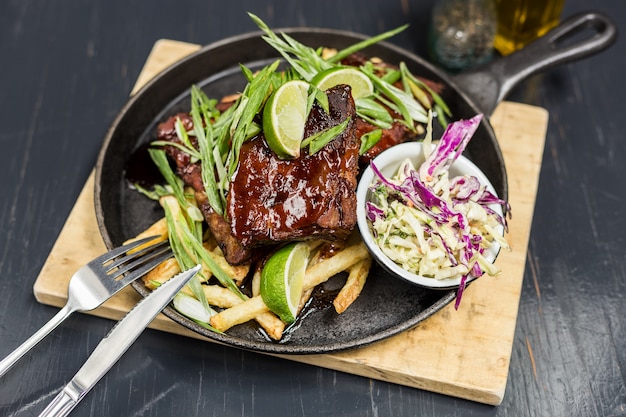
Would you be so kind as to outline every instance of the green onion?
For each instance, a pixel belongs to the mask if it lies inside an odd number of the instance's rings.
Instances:
[[[216,161],[214,161],[214,152],[215,142],[212,129],[210,125],[210,117],[202,91],[195,86],[191,90],[191,96],[192,104],[190,113],[193,121],[194,129],[198,144],[200,156],[202,181],[208,201],[214,211],[220,215],[223,215],[222,199],[219,192],[215,175],[216,169]]]
[[[300,43],[286,34],[282,33],[282,39],[271,30],[262,20],[252,13],[248,13],[251,18],[265,34],[263,38],[267,43],[279,52],[282,57],[290,64],[292,70],[296,72],[301,77],[308,82],[318,73],[335,65],[324,60],[317,51]]]
[[[400,67],[402,74],[413,82],[419,87],[427,91],[431,96],[433,100],[443,113],[449,117],[453,116],[452,115],[450,110],[443,99],[435,91],[422,81],[415,77],[408,69],[405,63],[401,61]]]
[[[192,159],[196,161],[200,159],[200,155],[194,148],[190,148],[180,143],[168,141],[158,141],[158,140],[150,143],[151,146],[158,147],[171,146],[177,148],[186,153],[189,154]]]
[[[365,134],[361,136],[361,141],[359,153],[361,155],[363,155],[376,144],[379,142],[382,136],[382,129],[376,129],[372,131]]]
[[[162,196],[167,195],[171,195],[172,191],[171,187],[166,187],[156,184],[152,190],[148,190],[143,187],[140,184],[136,183],[132,185],[136,188],[136,190],[140,193],[152,200],[158,201]]]
[[[369,38],[355,44],[351,46],[340,51],[329,59],[327,61],[334,62],[338,62],[354,53],[367,47],[374,44],[389,38],[405,30],[409,25],[404,25],[397,28]]]
[[[412,95],[377,77],[373,71],[371,66],[366,65],[361,67],[361,69],[370,79],[376,88],[397,106],[399,112],[403,117],[408,126],[414,127],[414,122],[425,123],[427,122],[426,113],[425,109],[414,99]]]
[[[384,68],[384,74],[378,78],[390,84],[393,84],[398,81],[402,78],[402,74],[399,70],[387,68]]]
[[[227,288],[244,300],[248,298],[242,293],[233,280],[213,259],[205,249],[202,244],[202,240],[194,238],[189,229],[183,229],[182,232],[187,236],[189,245],[194,249],[201,260],[206,264],[213,274],[223,286]]]
[[[186,202],[183,189],[183,182],[172,170],[164,150],[160,149],[152,149],[151,147],[148,151],[151,158],[159,170],[169,186],[171,187],[172,193],[176,198],[181,206],[185,206]]]
[[[203,322],[208,324],[212,315],[218,314],[212,307],[208,312],[202,302],[191,296],[183,292],[178,292],[173,299],[173,305],[176,310],[187,317],[197,321]]]
[[[193,157],[198,157],[194,147],[189,138],[189,136],[180,118],[176,118],[175,125],[175,131],[178,137],[181,141],[183,143],[184,147],[189,149],[189,154]]]
[[[309,94],[307,105],[307,115],[309,114],[312,107],[316,100],[324,112],[329,113],[329,106],[328,97],[325,92],[316,87],[317,86],[310,85],[310,91],[313,90]]]
[[[193,220],[185,217],[185,212],[178,203],[176,199],[171,196],[164,196],[160,201],[165,213],[166,220],[170,245],[181,270],[186,270],[197,264],[199,257],[194,253],[192,244],[198,237],[198,228]],[[207,312],[212,311],[202,289],[200,280],[202,275],[198,274],[195,278],[189,281],[189,287],[196,298],[202,302]],[[201,228],[200,230],[200,240],[201,238]]]
[[[332,127],[328,128],[309,136],[303,140],[301,144],[301,149],[309,145],[309,153],[310,155],[314,154],[324,147],[328,143],[343,132],[347,126],[350,120],[350,116],[341,123]]]
[[[252,80],[246,87],[240,98],[240,103],[237,108],[235,117],[231,126],[231,149],[228,158],[229,163],[228,174],[233,175],[238,164],[240,148],[247,137],[248,128],[253,124],[253,120],[260,111],[266,99],[269,94],[272,81],[272,76],[281,62],[277,60],[272,64],[262,69]]]
[[[380,128],[387,129],[391,128],[393,122],[393,118],[386,108],[372,98],[368,97],[369,98],[360,98],[355,100],[356,109],[359,116]]]

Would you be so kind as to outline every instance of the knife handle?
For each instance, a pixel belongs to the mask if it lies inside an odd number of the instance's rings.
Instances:
[[[84,390],[81,396],[80,391],[70,393],[69,391],[76,391],[77,387],[73,387],[71,383],[64,388],[57,395],[39,415],[39,417],[63,417],[68,415],[85,395]]]

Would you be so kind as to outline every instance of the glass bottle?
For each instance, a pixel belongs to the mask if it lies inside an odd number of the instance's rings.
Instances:
[[[492,58],[494,49],[493,44],[497,26],[496,13],[493,0],[436,0],[433,7],[431,23],[429,33],[429,51],[432,59],[435,63],[451,72],[456,72],[473,67],[488,61]]]

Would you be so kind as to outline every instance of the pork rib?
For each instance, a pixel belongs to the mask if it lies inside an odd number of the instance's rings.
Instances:
[[[226,219],[211,210],[202,184],[200,163],[192,163],[188,154],[173,146],[165,146],[168,156],[175,162],[177,173],[185,183],[193,188],[201,210],[227,261],[233,265],[249,262],[254,248],[288,241],[315,238],[331,240],[342,240],[347,238],[356,224],[356,191],[359,157],[359,145],[356,135],[356,112],[349,85],[340,85],[327,90],[329,113],[324,112],[318,104],[314,105],[305,126],[305,137],[341,123],[349,117],[350,121],[345,130],[312,156],[304,148],[299,158],[291,160],[281,160],[269,148],[262,133],[244,143],[240,151],[238,167],[230,183],[227,196]],[[176,142],[175,122],[178,117],[188,131],[193,129],[193,123],[188,114],[181,113],[174,116],[159,125],[157,134],[159,140]]]
[[[291,240],[309,238],[346,239],[356,223],[356,191],[358,169],[359,145],[355,135],[356,115],[354,103],[349,86],[343,85],[328,89],[329,113],[324,112],[317,104],[313,106],[305,127],[305,137],[339,124],[349,117],[350,121],[345,130],[315,154],[309,155],[306,147],[299,158],[292,160],[279,159],[261,135],[245,143],[241,149],[239,166],[231,183],[227,198],[227,212],[233,234],[246,248]]]

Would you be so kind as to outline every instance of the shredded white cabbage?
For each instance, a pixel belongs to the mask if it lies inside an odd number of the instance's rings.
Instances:
[[[439,280],[466,275],[477,276],[485,272],[491,275],[499,274],[499,269],[484,257],[483,251],[494,245],[509,249],[506,240],[498,231],[503,220],[501,216],[477,202],[484,190],[484,185],[471,193],[469,199],[457,199],[460,188],[451,186],[448,171],[445,170],[435,177],[423,179],[422,184],[441,200],[443,209],[437,205],[431,206],[425,210],[393,188],[379,181],[372,186],[373,197],[371,202],[380,210],[371,225],[375,241],[385,254],[404,269],[413,273]],[[408,159],[400,167],[397,174],[392,178],[387,178],[388,182],[404,188],[412,175],[419,175],[414,167]]]

